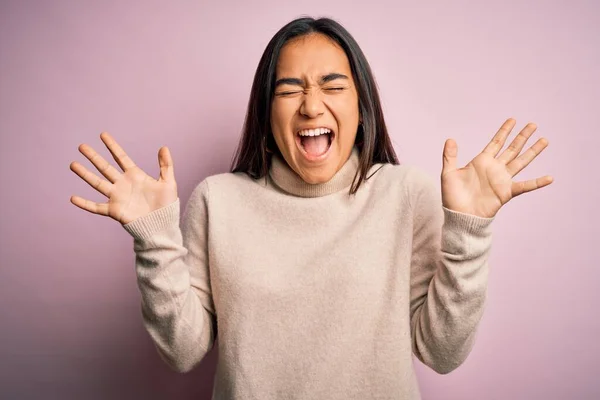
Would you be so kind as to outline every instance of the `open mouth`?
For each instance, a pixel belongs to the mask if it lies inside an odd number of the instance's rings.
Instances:
[[[315,160],[320,159],[326,156],[330,149],[335,136],[335,132],[329,128],[321,127],[319,128],[302,130],[296,133],[296,142],[303,155],[310,160]]]

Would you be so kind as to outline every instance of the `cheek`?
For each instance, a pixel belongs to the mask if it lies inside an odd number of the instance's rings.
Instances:
[[[282,115],[281,108],[274,104],[273,105],[271,111],[271,116],[270,120],[272,133],[276,136],[280,136],[281,132],[281,127]]]
[[[333,115],[342,129],[346,130],[351,128],[358,124],[359,116],[359,111],[357,101],[356,99],[349,98],[341,99],[334,99],[329,102],[329,107]]]
[[[274,135],[285,136],[292,127],[293,126],[295,111],[294,104],[291,102],[274,102],[271,111],[271,127]]]
[[[290,109],[289,105],[274,102],[272,106],[271,113],[271,129],[276,141],[280,145],[289,141],[290,139],[289,131],[291,130],[293,113]]]

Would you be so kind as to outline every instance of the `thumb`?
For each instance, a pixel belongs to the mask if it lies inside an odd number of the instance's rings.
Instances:
[[[452,139],[447,139],[444,146],[443,153],[443,161],[442,174],[452,171],[456,169],[456,164],[458,151],[458,147],[456,142]]]
[[[159,149],[158,155],[160,170],[160,176],[159,180],[164,181],[175,181],[173,163],[168,147],[164,146]]]

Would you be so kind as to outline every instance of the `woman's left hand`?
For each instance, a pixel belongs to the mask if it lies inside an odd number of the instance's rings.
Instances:
[[[501,207],[513,198],[521,194],[542,188],[553,182],[553,178],[548,175],[534,179],[514,183],[511,179],[522,170],[548,146],[548,141],[544,138],[540,138],[524,154],[519,155],[525,144],[537,127],[532,123],[527,124],[506,149],[497,157],[505,142],[516,123],[515,119],[509,118],[502,126],[482,152],[462,168],[457,168],[456,164],[458,148],[454,140],[448,139],[445,144],[443,154],[443,167],[441,176],[442,202],[445,207],[454,211],[490,218],[495,216]]]

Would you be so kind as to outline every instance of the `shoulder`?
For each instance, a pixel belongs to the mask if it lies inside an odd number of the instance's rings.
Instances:
[[[375,164],[370,170],[368,176],[373,174],[373,177],[380,175],[375,179],[379,181],[381,185],[390,186],[400,186],[407,190],[413,192],[427,186],[435,185],[436,182],[433,176],[423,168],[419,166],[408,164],[401,164],[397,165],[391,164]]]
[[[233,173],[228,172],[212,175],[207,177],[200,183],[207,186],[209,190],[212,189],[216,189],[220,191],[224,190],[227,191],[232,189],[237,190],[242,187],[249,186],[255,184],[257,180],[255,180],[245,173],[239,172]]]
[[[256,188],[258,182],[264,182],[264,178],[256,180],[245,173],[237,172],[235,173],[228,172],[211,175],[198,182],[192,192],[190,199],[194,201],[201,200],[208,202],[208,199],[217,196],[224,196],[229,197],[234,196],[238,196]]]
[[[377,164],[369,171],[369,175],[377,171],[373,176],[374,179],[373,184],[377,191],[383,190],[398,193],[402,193],[404,198],[410,204],[411,208],[424,197],[436,197],[440,192],[439,183],[432,174],[422,167],[409,164],[401,164],[397,165],[391,164]]]

